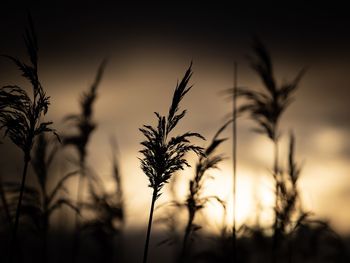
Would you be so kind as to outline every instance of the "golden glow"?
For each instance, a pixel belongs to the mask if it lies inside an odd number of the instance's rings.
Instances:
[[[100,88],[94,114],[98,126],[89,143],[88,162],[95,172],[104,180],[107,190],[113,191],[113,182],[109,176],[111,170],[109,137],[113,135],[117,138],[120,152],[123,186],[125,196],[127,223],[128,227],[144,227],[147,221],[151,195],[146,176],[142,173],[138,158],[142,136],[138,130],[143,124],[154,123],[154,111],[166,113],[176,81],[182,74],[192,58],[194,58],[194,74],[191,82],[195,85],[183,102],[183,107],[189,110],[178,131],[198,131],[209,140],[221,123],[225,115],[231,111],[231,104],[219,95],[222,90],[232,85],[232,67],[218,58],[201,57],[198,64],[192,54],[193,50],[185,52],[179,48],[169,50],[146,48],[137,52],[125,51],[125,57],[115,54],[118,59],[111,60]],[[299,184],[304,207],[319,216],[328,219],[342,231],[350,231],[350,210],[342,208],[350,200],[337,196],[342,188],[350,188],[348,176],[350,172],[348,152],[348,135],[345,129],[320,120],[317,104],[324,111],[332,109],[321,106],[329,104],[318,102],[310,107],[310,95],[301,88],[296,95],[296,101],[286,113],[286,118],[281,124],[281,128],[284,132],[280,142],[280,164],[286,168],[287,132],[292,129],[296,132],[297,161],[304,164]],[[237,224],[253,224],[270,225],[273,219],[273,208],[274,200],[272,179],[270,173],[273,158],[271,141],[250,131],[254,124],[243,119],[238,125],[239,131],[238,146]],[[81,92],[85,90],[92,81],[99,60],[95,65],[67,66],[58,66],[54,63],[47,63],[46,71],[42,75],[48,77],[42,82],[48,88],[47,93],[53,98],[47,120],[53,120],[59,133],[65,130],[62,119],[65,115],[79,110],[77,101]],[[229,140],[218,150],[227,155],[228,159],[221,165],[221,169],[209,172],[216,178],[207,182],[205,195],[217,195],[228,203],[227,217],[224,221],[232,225],[232,198],[231,141]],[[213,201],[204,212],[214,218],[208,223],[213,231],[223,223],[223,209]],[[180,199],[185,200],[189,179],[193,174],[192,170],[188,169],[176,175],[179,179],[177,192]],[[260,82],[242,69],[241,81],[245,86],[254,87],[260,86]],[[320,87],[318,76],[311,75],[305,81],[305,87]],[[70,196],[74,201],[76,190],[76,180],[71,180],[69,186]],[[163,196],[159,200],[159,204],[169,201],[166,185]],[[58,172],[63,175],[68,169],[64,159]],[[4,159],[3,164],[15,166],[13,159],[9,162]],[[15,171],[20,174],[15,168],[9,167],[9,171]],[[224,136],[230,138],[231,134],[227,132]],[[206,142],[198,142],[202,146],[206,146]],[[308,114],[303,115],[305,108]]]

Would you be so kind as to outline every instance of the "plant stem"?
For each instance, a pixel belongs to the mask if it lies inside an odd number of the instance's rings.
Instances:
[[[279,170],[278,165],[279,159],[278,157],[279,153],[278,144],[278,140],[276,137],[273,142],[274,144],[274,160],[273,175],[275,182],[275,217],[273,231],[274,229],[273,237],[272,252],[273,256],[272,257],[272,261],[273,263],[277,262],[277,250],[279,234],[278,217],[278,207],[279,189],[279,185],[278,176]]]
[[[79,212],[81,207],[82,196],[84,191],[85,173],[85,165],[83,161],[80,163],[81,173],[78,180],[77,191],[77,208]],[[75,262],[78,255],[79,248],[80,228],[80,215],[76,212],[75,219],[75,223],[76,231],[73,243],[72,260],[73,263]]]
[[[11,216],[9,211],[8,204],[6,198],[5,192],[3,187],[1,175],[0,178],[0,192],[1,200],[3,204],[3,208],[4,208],[7,220],[9,225],[9,229],[12,230],[12,223]]]
[[[30,155],[25,154],[23,171],[22,174],[22,179],[21,183],[20,192],[19,198],[17,206],[15,218],[15,222],[13,228],[13,232],[11,244],[10,257],[10,263],[12,263],[14,259],[15,249],[15,245],[17,241],[17,236],[19,221],[23,196],[28,166],[30,158],[26,157]]]
[[[233,80],[234,84],[233,91],[233,131],[232,129],[233,135],[233,188],[233,230],[232,234],[233,242],[233,262],[236,262],[237,256],[236,224],[236,181],[237,173],[236,175],[237,165],[237,64],[235,61],[234,65]]]
[[[13,238],[16,239],[17,233],[18,231],[19,219],[21,208],[23,196],[27,171],[29,160],[25,160],[23,169],[21,185],[20,189],[20,193],[16,211],[14,227],[13,232]]]
[[[44,263],[47,262],[48,262],[48,243],[47,245],[48,239],[49,220],[48,207],[48,203],[47,198],[45,195],[44,204],[44,208],[43,227],[43,244],[42,259]],[[44,196],[45,194],[47,192],[44,192]]]
[[[153,218],[154,206],[156,201],[157,195],[157,191],[154,189],[152,197],[150,212],[149,216],[149,220],[148,225],[146,238],[144,250],[143,263],[147,263],[148,253],[149,242],[150,238],[152,223]]]
[[[185,231],[184,237],[183,240],[183,244],[181,253],[180,258],[180,262],[184,262],[186,257],[187,251],[188,241],[191,231],[192,226],[194,219],[194,215],[195,217],[194,211],[190,211],[190,208],[189,211],[189,216]]]

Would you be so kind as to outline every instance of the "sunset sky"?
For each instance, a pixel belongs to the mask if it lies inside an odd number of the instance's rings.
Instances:
[[[89,146],[89,164],[109,185],[110,159],[110,136],[115,136],[118,142],[126,198],[128,226],[132,228],[144,228],[147,220],[151,189],[147,187],[147,178],[142,174],[138,158],[142,136],[138,129],[144,124],[155,124],[154,110],[166,114],[176,84],[192,61],[194,74],[190,82],[195,85],[181,105],[188,113],[177,131],[196,131],[210,139],[231,111],[231,102],[221,91],[232,87],[233,61],[238,63],[238,82],[240,86],[261,88],[261,82],[249,66],[247,55],[251,54],[252,37],[259,36],[271,52],[274,63],[276,76],[279,83],[293,78],[303,66],[309,68],[295,95],[295,100],[282,119],[281,164],[286,165],[287,134],[292,130],[296,133],[297,160],[303,164],[300,187],[305,209],[315,212],[316,216],[330,220],[333,226],[342,233],[350,233],[350,144],[349,139],[350,123],[349,119],[350,77],[350,19],[346,8],[341,6],[299,5],[296,1],[281,5],[267,4],[228,5],[213,2],[194,4],[184,2],[141,4],[135,2],[121,5],[106,1],[73,3],[66,1],[49,1],[35,4],[2,4],[0,12],[0,54],[9,54],[22,58],[26,55],[22,38],[29,9],[34,19],[39,40],[39,70],[41,81],[51,99],[51,106],[46,120],[53,120],[58,132],[64,132],[63,116],[79,111],[77,102],[82,91],[86,90],[93,81],[98,65],[104,58],[108,58],[108,65],[100,88],[94,116],[98,126]],[[238,124],[238,223],[255,224],[257,205],[256,200],[260,200],[263,207],[260,222],[265,225],[271,222],[273,200],[270,170],[272,162],[272,146],[269,141],[251,131],[255,124],[243,118]],[[207,185],[208,194],[216,194],[231,203],[231,139],[220,149],[228,158],[221,166],[221,170],[211,172],[216,178]],[[0,170],[6,179],[17,180],[21,171],[19,150],[6,142],[0,148]],[[23,80],[14,66],[5,59],[0,58],[0,84],[24,84]],[[180,177],[178,187],[179,195],[183,197],[187,189],[187,182],[194,171],[190,169],[176,176]],[[221,209],[209,204],[208,213],[213,215],[211,225],[213,229],[221,223]],[[167,201],[165,196],[160,199],[160,203]],[[224,136],[231,136],[228,129]],[[69,189],[74,190],[74,181]],[[200,145],[205,146],[203,142],[197,141]]]

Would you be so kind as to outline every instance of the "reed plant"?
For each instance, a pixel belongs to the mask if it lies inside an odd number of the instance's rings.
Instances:
[[[280,197],[280,185],[283,180],[279,162],[279,140],[280,136],[279,123],[284,112],[293,100],[293,95],[297,88],[299,83],[305,72],[305,69],[302,69],[293,80],[282,84],[278,85],[275,79],[273,66],[270,54],[260,40],[256,39],[253,46],[253,50],[255,54],[255,58],[251,56],[251,66],[260,78],[263,84],[263,91],[261,91],[245,88],[238,88],[236,92],[238,98],[243,98],[244,102],[238,109],[238,113],[247,113],[250,117],[257,125],[255,131],[267,137],[273,143],[274,151],[273,164],[272,173],[275,185],[275,216],[273,230],[274,230],[273,239],[273,251],[277,250],[278,240],[280,236],[280,219],[277,210]],[[273,256],[274,260],[275,263],[275,256]]]
[[[20,191],[13,228],[12,249],[14,249],[14,243],[17,236],[21,207],[27,174],[28,166],[31,159],[31,151],[36,137],[41,134],[47,132],[56,133],[52,128],[52,122],[46,122],[42,121],[43,116],[48,112],[50,102],[50,98],[46,94],[38,76],[38,44],[33,22],[31,16],[29,15],[27,28],[24,36],[24,40],[29,58],[29,64],[26,63],[13,56],[6,55],[4,56],[13,62],[18,68],[24,78],[30,82],[32,89],[32,94],[27,93],[25,89],[17,85],[7,85],[0,88],[0,129],[4,130],[5,136],[9,137],[12,142],[22,150],[23,154],[23,166]]]
[[[96,177],[94,181],[89,182],[89,193],[90,199],[88,202],[84,202],[83,209],[90,211],[94,214],[92,218],[84,222],[82,228],[88,233],[92,234],[97,244],[101,247],[102,255],[101,262],[110,262],[116,259],[118,262],[122,260],[123,256],[123,251],[121,241],[122,232],[125,224],[125,210],[121,171],[119,162],[117,158],[117,147],[115,142],[113,139],[111,143],[112,147],[112,171],[111,175],[114,185],[114,191],[106,191],[103,180]],[[116,247],[114,241],[118,241]]]
[[[238,66],[236,62],[234,62],[233,73],[233,82],[232,103],[232,118],[233,122],[232,129],[232,165],[233,179],[232,177],[233,182],[232,189],[233,211],[233,222],[232,229],[233,257],[233,261],[236,262],[237,255],[237,251],[236,220],[236,214],[237,200],[236,196],[237,186],[237,140],[238,136],[237,129],[237,120],[238,122],[237,113],[237,96],[238,70]]]
[[[212,139],[208,147],[204,151],[204,155],[199,156],[199,159],[196,165],[195,173],[193,178],[189,181],[189,187],[188,196],[184,205],[187,209],[188,217],[183,238],[182,249],[180,259],[181,263],[182,262],[186,261],[187,253],[190,247],[190,243],[191,237],[194,232],[200,228],[200,226],[194,223],[197,214],[200,210],[204,209],[206,205],[209,200],[214,199],[218,201],[223,205],[223,201],[216,196],[203,196],[204,186],[205,188],[205,182],[210,178],[208,174],[209,170],[218,168],[218,164],[224,160],[224,156],[221,154],[216,154],[216,150],[223,142],[227,140],[226,138],[219,138],[221,134],[225,129],[232,121],[228,121],[218,130]]]
[[[144,250],[143,262],[146,263],[148,258],[148,251],[153,215],[156,200],[160,197],[163,186],[168,183],[171,177],[178,171],[190,166],[184,156],[189,152],[193,152],[199,155],[203,155],[203,148],[195,145],[191,143],[190,139],[195,138],[205,139],[199,133],[191,132],[187,132],[174,137],[170,137],[173,129],[177,126],[179,122],[186,114],[186,110],[179,111],[179,106],[181,101],[193,86],[187,86],[192,74],[192,63],[179,84],[177,84],[174,92],[172,102],[167,116],[163,116],[156,112],[157,121],[158,123],[156,127],[149,125],[144,125],[140,130],[147,139],[140,143],[144,148],[139,152],[143,154],[143,158],[140,158],[142,170],[149,180],[149,187],[153,190],[148,225]]]
[[[293,217],[295,213],[298,213],[298,217],[304,214],[302,211],[299,194],[298,185],[301,169],[295,160],[295,136],[291,132],[289,142],[288,165],[288,172],[283,173],[284,177],[279,183],[279,190],[280,196],[279,200],[278,207],[276,207],[276,213],[279,219],[280,223],[279,227],[282,234],[287,234],[293,227]]]
[[[77,134],[67,135],[63,136],[63,146],[72,146],[78,151],[78,164],[80,172],[78,179],[77,190],[77,198],[76,205],[78,210],[81,210],[82,198],[83,194],[85,191],[85,182],[87,174],[87,167],[86,163],[87,151],[87,147],[93,132],[96,128],[96,124],[93,119],[93,107],[97,97],[97,91],[103,76],[107,61],[103,60],[99,67],[93,83],[88,91],[83,93],[80,100],[80,108],[81,112],[78,114],[72,114],[65,117],[65,121],[69,122],[71,126],[77,130]],[[75,219],[76,235],[73,244],[73,262],[75,261],[79,248],[79,237],[80,225],[79,214],[76,214]]]

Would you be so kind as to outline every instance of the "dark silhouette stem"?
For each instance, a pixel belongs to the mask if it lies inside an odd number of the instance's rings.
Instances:
[[[24,163],[23,171],[22,175],[22,179],[21,183],[20,192],[19,198],[16,211],[14,227],[13,232],[13,238],[16,239],[17,234],[18,230],[19,220],[21,209],[22,202],[24,190],[27,171],[29,160],[26,159]]]
[[[279,233],[278,216],[279,186],[279,166],[278,168],[279,162],[279,157],[278,159],[279,153],[278,144],[278,140],[276,137],[273,142],[274,142],[274,154],[273,175],[275,182],[275,212],[274,227],[272,250],[272,262],[275,263],[277,262],[277,254],[279,238]]]
[[[80,165],[81,173],[78,180],[77,191],[77,208],[79,212],[81,209],[82,196],[84,191],[85,173],[85,165],[84,161],[81,161]],[[76,260],[78,255],[80,244],[79,246],[80,232],[80,214],[76,212],[75,217],[75,224],[76,232],[74,238],[73,245],[72,258],[72,262],[74,263]]]
[[[237,165],[237,64],[235,61],[234,65],[233,80],[234,84],[233,91],[233,131],[232,129],[233,135],[233,168],[233,229],[232,233],[233,243],[233,262],[236,262],[237,257],[236,226],[236,181],[237,173],[236,175]]]
[[[49,220],[48,207],[48,199],[46,195],[44,201],[44,205],[43,230],[43,247],[42,256],[43,262],[48,262],[48,243],[47,245],[48,239]],[[45,194],[47,192],[43,192],[45,196]]]
[[[83,174],[82,174],[79,176],[77,188],[77,208],[80,209],[82,200],[82,197],[84,189],[84,185],[85,173],[83,169],[82,171]],[[80,216],[77,212],[75,218],[75,223],[76,229],[78,229],[80,225]]]
[[[152,197],[150,212],[148,225],[146,238],[144,250],[143,263],[147,263],[148,255],[149,242],[150,238],[152,223],[153,218],[154,206],[156,201],[157,195],[157,191],[154,189]]]
[[[15,218],[15,222],[13,228],[13,232],[11,244],[10,263],[12,263],[14,259],[15,250],[15,246],[17,242],[17,236],[19,223],[19,219],[21,211],[22,202],[25,184],[28,166],[30,159],[28,154],[25,154],[23,171],[22,174],[22,179],[21,183],[20,192],[19,198],[17,206]]]
[[[189,211],[189,216],[185,231],[183,240],[183,244],[181,253],[180,258],[180,262],[185,262],[185,260],[187,255],[188,245],[188,241],[191,233],[192,225],[193,227],[194,216],[195,216],[193,211],[190,211],[190,208]]]

